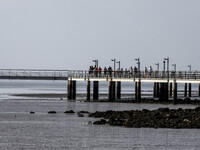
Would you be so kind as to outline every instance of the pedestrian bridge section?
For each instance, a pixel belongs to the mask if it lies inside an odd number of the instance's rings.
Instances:
[[[68,80],[68,70],[45,70],[29,69],[0,69],[0,79],[13,79],[30,80]]]

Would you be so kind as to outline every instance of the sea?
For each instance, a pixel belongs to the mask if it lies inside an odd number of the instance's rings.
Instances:
[[[151,110],[168,107],[172,109],[185,108],[194,108],[198,106],[194,105],[189,105],[181,104],[177,105],[169,104],[152,104],[120,103],[98,102],[85,102],[86,82],[77,82],[77,100],[67,100],[66,96],[62,96],[67,93],[67,81],[59,81],[15,80],[0,80],[0,149],[3,150],[200,150],[200,129],[189,129],[151,128],[130,128],[118,126],[102,125],[93,125],[91,122],[99,119],[87,117],[89,116],[85,113],[83,117],[78,117],[77,112],[80,111],[86,111],[93,112],[97,111],[116,110],[120,111],[127,110],[138,110],[147,109]],[[135,89],[133,83],[122,83],[122,100],[128,98],[132,98]],[[142,92],[143,96],[152,97],[153,84],[146,84],[142,84]],[[107,97],[108,89],[107,82],[102,82],[99,86],[100,99],[104,99]],[[192,95],[197,95],[198,91],[198,85],[193,84],[192,87]],[[179,84],[178,89],[180,96],[183,94],[184,85]],[[65,114],[64,111],[74,110],[77,113],[71,114]],[[49,110],[58,112],[54,114],[49,114]],[[36,113],[32,114],[31,115],[31,111]]]

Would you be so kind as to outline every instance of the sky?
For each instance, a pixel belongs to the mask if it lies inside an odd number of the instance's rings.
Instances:
[[[114,65],[111,59],[115,59],[121,62],[121,67],[126,68],[137,65],[135,59],[140,57],[141,71],[146,67],[152,66],[155,71],[156,67],[155,63],[160,63],[160,70],[163,70],[163,62],[164,58],[169,57],[169,69],[173,69],[172,64],[176,64],[177,70],[189,70],[188,65],[192,65],[192,70],[200,70],[200,0],[0,0],[0,69],[53,69],[76,70],[84,70],[88,69],[90,65],[94,65],[93,60],[98,58],[99,64],[102,68]]]

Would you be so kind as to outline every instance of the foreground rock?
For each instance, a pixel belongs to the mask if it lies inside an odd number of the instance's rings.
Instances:
[[[48,114],[56,114],[56,111],[49,111]]]
[[[184,109],[178,108],[180,109],[159,108],[160,109],[150,111],[150,110],[145,109],[141,110],[121,111],[113,111],[99,112],[91,113],[90,112],[89,117],[103,118],[106,122],[103,123],[102,120],[92,123],[94,124],[104,124],[107,123],[114,126],[121,126],[137,128],[143,127],[154,128],[200,128],[200,107],[198,107],[194,109]]]
[[[63,112],[65,113],[76,113],[72,110],[68,111]]]

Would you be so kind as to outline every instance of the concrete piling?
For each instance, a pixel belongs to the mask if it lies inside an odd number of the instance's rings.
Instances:
[[[71,99],[75,100],[76,98],[76,81],[70,80],[68,80],[68,100],[73,100]]]
[[[87,84],[87,100],[90,101],[90,81],[88,79]]]
[[[117,81],[117,99],[121,99],[121,82],[119,81]]]
[[[187,83],[184,83],[184,97],[187,97]]]
[[[189,87],[188,91],[189,89],[188,93],[189,91],[188,96],[191,97],[192,87],[190,82],[189,85]]]
[[[159,83],[159,100],[163,100],[164,96],[164,83]]]
[[[156,98],[157,96],[157,84],[158,83],[154,82],[153,87],[153,97]]]
[[[175,81],[173,84],[173,97],[174,103],[177,99],[177,83]]]
[[[75,100],[76,98],[76,81],[72,81],[73,85],[72,86],[73,91],[72,89],[72,99]]]
[[[68,80],[68,100],[71,100],[72,98],[72,80]]]
[[[200,98],[200,82],[199,85],[199,91],[198,95]]]
[[[137,103],[140,103],[141,101],[141,81],[137,82],[135,82],[135,98]]]
[[[173,87],[171,82],[170,81],[169,88],[169,96],[172,97],[172,87]]]
[[[93,100],[98,100],[99,94],[99,81],[93,81]]]
[[[156,93],[156,97],[159,98],[159,84],[158,82],[156,87],[157,87]]]
[[[115,82],[114,81],[110,81],[108,82],[109,94],[109,99],[110,101],[114,101],[115,99]]]
[[[163,91],[164,95],[163,100],[166,101],[167,101],[169,96],[167,95],[169,95],[168,91],[170,90],[168,90],[169,88],[168,84],[169,85],[168,83],[164,83],[164,93]]]

